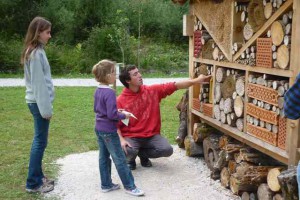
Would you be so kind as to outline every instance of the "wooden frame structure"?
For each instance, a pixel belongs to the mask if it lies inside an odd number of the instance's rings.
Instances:
[[[275,12],[253,36],[247,41],[243,45],[235,55],[226,56],[228,60],[227,62],[208,59],[198,58],[194,58],[194,39],[192,34],[184,34],[189,36],[189,71],[190,77],[194,77],[194,67],[195,63],[202,63],[210,65],[215,69],[219,66],[237,70],[241,70],[245,72],[245,90],[247,90],[248,82],[248,77],[250,73],[261,73],[284,77],[289,80],[289,85],[293,84],[297,75],[300,71],[300,0],[286,0],[282,6]],[[290,59],[290,68],[286,70],[274,68],[268,68],[256,66],[252,66],[236,63],[235,62],[246,48],[253,44],[257,39],[269,29],[272,23],[289,9],[293,11],[293,13]],[[193,99],[199,96],[199,88],[195,86],[190,88],[189,93],[190,98],[189,101],[188,129],[189,136],[193,129],[193,124],[201,120],[224,133],[266,154],[287,165],[295,165],[298,163],[300,156],[300,129],[298,120],[287,120],[287,130],[286,149],[284,150],[248,134],[247,134],[246,130],[240,131],[213,118],[207,116],[192,108]],[[189,15],[197,17],[201,20],[201,16],[199,14],[199,3],[205,0],[190,0],[190,11]],[[185,23],[184,21],[186,30],[185,33],[190,33],[193,27],[188,27],[192,23]],[[231,32],[232,38],[236,37],[233,29],[234,19],[232,19]],[[232,13],[234,13],[234,3],[240,0],[233,0],[230,5]],[[244,106],[244,113],[247,113],[246,106]],[[213,34],[207,29],[210,34],[212,34],[212,38],[215,39]],[[244,117],[244,124],[246,124],[246,117]],[[213,70],[213,78],[215,75],[215,70]],[[245,97],[247,100],[247,95]]]

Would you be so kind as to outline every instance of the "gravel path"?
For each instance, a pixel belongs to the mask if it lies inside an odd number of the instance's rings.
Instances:
[[[54,86],[97,86],[97,81],[96,83],[95,79],[53,79]],[[25,84],[24,79],[18,78],[0,78],[0,87],[10,87],[15,86],[13,87],[21,86],[25,86]],[[143,78],[144,84],[145,85],[150,85],[156,83],[162,83],[174,81],[178,81],[188,79],[186,78]],[[119,80],[117,80],[117,86],[123,86]]]
[[[137,169],[132,171],[135,179],[136,185],[145,191],[146,195],[140,198],[147,200],[185,200],[189,199],[206,200],[237,200],[240,198],[231,194],[230,190],[226,189],[221,186],[219,181],[210,180],[210,172],[202,158],[193,158],[185,156],[185,151],[174,145],[174,153],[171,157],[165,158],[152,159],[153,167],[149,168],[142,168],[137,158]],[[50,197],[58,198],[65,200],[97,200],[124,200],[137,198],[125,193],[123,189],[107,193],[102,193],[100,189],[98,165],[98,150],[79,154],[73,154],[57,160],[57,164],[61,166],[58,180],[56,180],[55,190],[45,196]],[[112,173],[112,178],[115,183],[121,183],[113,164]]]
[[[137,169],[133,171],[136,185],[145,191],[146,195],[141,199],[150,200],[186,200],[190,199],[205,200],[238,200],[240,198],[232,194],[230,190],[226,189],[221,186],[219,181],[210,180],[210,172],[202,158],[193,158],[185,156],[185,151],[174,145],[174,153],[171,157],[165,158],[152,159],[153,167],[149,168],[141,167],[138,160]],[[73,154],[57,160],[57,164],[60,165],[60,171],[55,184],[55,190],[45,196],[56,199],[69,200],[124,200],[137,198],[124,193],[124,189],[106,193],[101,193],[100,188],[100,180],[98,166],[98,150],[79,154]],[[96,86],[97,84],[94,79],[53,79],[55,86]],[[0,87],[24,86],[24,79],[6,78],[0,78]],[[161,83],[186,79],[187,78],[164,78],[160,79],[154,78],[145,78],[143,84],[148,85],[156,83]],[[112,178],[115,183],[121,183],[116,171],[115,166],[112,169]],[[122,86],[118,79],[117,86]]]

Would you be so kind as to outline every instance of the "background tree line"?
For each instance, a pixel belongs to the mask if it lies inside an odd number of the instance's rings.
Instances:
[[[35,16],[42,16],[48,19],[52,22],[52,38],[46,48],[47,53],[53,74],[80,73],[90,73],[91,66],[101,59],[108,58],[120,62],[135,64],[139,64],[141,69],[145,71],[161,71],[167,73],[174,71],[187,71],[188,67],[188,39],[182,36],[182,15],[188,12],[188,5],[180,6],[174,5],[171,0],[62,0],[58,1],[48,0],[0,0],[0,73],[18,73],[23,70],[19,63],[20,59],[20,54],[23,44],[23,40],[30,22]]]

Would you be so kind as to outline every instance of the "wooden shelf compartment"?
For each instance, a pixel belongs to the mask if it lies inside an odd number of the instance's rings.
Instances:
[[[288,164],[288,155],[286,151],[272,145],[246,133],[242,132],[237,129],[225,124],[222,124],[221,122],[214,119],[206,116],[199,112],[193,109],[190,109],[191,113],[199,117],[205,122],[213,127],[230,136],[240,141],[241,142],[246,144],[262,152],[285,164]]]
[[[198,58],[194,58],[193,62],[198,62],[207,64],[221,66],[230,68],[235,69],[247,71],[252,72],[267,74],[274,75],[279,75],[283,77],[287,77],[289,78],[294,76],[295,75],[293,71],[274,68],[268,68],[256,66],[242,65],[242,64],[226,62],[221,62],[213,60]]]
[[[293,1],[294,0],[287,0],[265,23],[247,42],[243,46],[238,52],[234,55],[233,60],[234,61],[238,59],[242,53],[243,52],[256,41],[258,37],[267,32],[267,29],[271,27],[272,23],[275,21],[285,12],[292,7]]]

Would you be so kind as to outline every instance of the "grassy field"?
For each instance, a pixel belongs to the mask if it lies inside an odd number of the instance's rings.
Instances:
[[[24,99],[25,88],[21,87],[14,87],[6,88],[0,87],[1,96],[0,97],[0,150],[1,154],[0,173],[0,199],[22,199],[26,200],[37,199],[42,199],[41,195],[33,195],[25,193],[25,183],[27,172],[30,148],[33,136],[33,121]],[[50,125],[49,141],[43,161],[45,174],[50,177],[56,177],[59,167],[55,164],[55,160],[68,154],[84,152],[98,149],[95,135],[93,130],[94,124],[93,101],[94,87],[56,87],[56,99],[54,105],[54,115]],[[175,143],[175,138],[179,124],[179,113],[175,107],[185,90],[181,90],[161,102],[162,126],[162,134],[168,138],[171,143]],[[121,88],[118,88],[118,93],[120,93]]]

